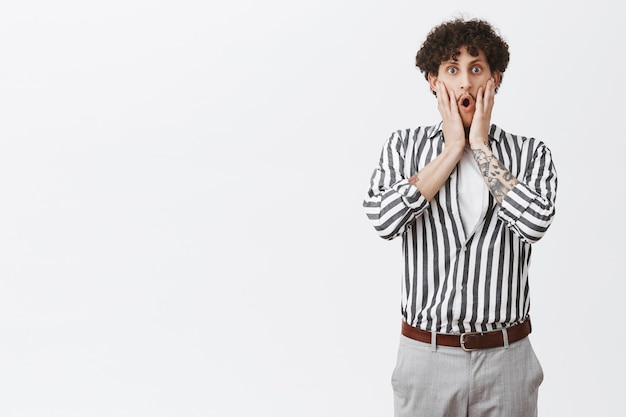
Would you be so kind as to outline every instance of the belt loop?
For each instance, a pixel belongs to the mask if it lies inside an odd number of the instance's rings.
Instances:
[[[502,332],[504,344],[504,348],[507,349],[509,348],[509,342],[508,335],[506,327],[503,327],[501,330]]]
[[[436,352],[437,350],[437,339],[436,335],[437,335],[436,331],[433,327],[433,330],[431,330],[431,350],[432,352]]]

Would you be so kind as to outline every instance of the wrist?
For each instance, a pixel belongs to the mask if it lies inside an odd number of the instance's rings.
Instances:
[[[456,142],[452,144],[446,143],[446,145],[442,151],[442,154],[452,156],[450,157],[456,158],[460,158],[465,148],[465,141],[461,141],[463,142]]]
[[[491,150],[487,143],[487,141],[477,140],[470,140],[469,144],[471,149],[474,150],[481,150],[485,152],[490,152]]]

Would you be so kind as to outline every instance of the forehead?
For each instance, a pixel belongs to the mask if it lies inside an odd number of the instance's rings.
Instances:
[[[443,61],[442,63],[470,63],[481,62],[486,63],[487,61],[485,53],[480,49],[475,50],[476,54],[474,55],[470,53],[467,47],[463,46],[458,49],[459,50],[454,51],[448,59]]]

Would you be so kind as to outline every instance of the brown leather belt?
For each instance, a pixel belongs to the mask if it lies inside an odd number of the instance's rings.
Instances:
[[[505,345],[502,330],[485,332],[468,332],[461,334],[436,334],[436,344],[442,346],[459,347],[466,351],[496,347],[501,347]],[[512,343],[527,337],[532,331],[530,319],[529,317],[525,321],[519,324],[506,328],[506,332],[508,336],[508,342]],[[403,321],[402,326],[402,335],[421,342],[428,343],[432,343],[432,333],[412,326]]]

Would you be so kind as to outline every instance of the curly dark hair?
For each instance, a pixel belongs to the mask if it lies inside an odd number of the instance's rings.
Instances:
[[[460,48],[464,46],[472,56],[477,56],[480,49],[484,52],[491,71],[499,71],[501,75],[500,83],[509,62],[509,52],[507,43],[496,31],[491,24],[483,20],[477,19],[466,20],[459,18],[440,24],[432,29],[416,55],[416,65],[428,80],[428,74],[437,75],[440,64],[450,59],[456,59],[460,52]]]

